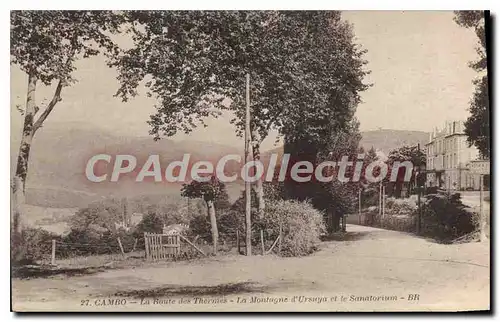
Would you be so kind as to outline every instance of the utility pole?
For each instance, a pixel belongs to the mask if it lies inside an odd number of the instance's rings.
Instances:
[[[358,210],[359,222],[358,222],[360,226],[362,224],[361,213],[361,200],[362,190],[363,189],[359,188],[358,199]]]
[[[379,218],[381,218],[382,214],[382,182],[380,182],[379,187]]]
[[[382,216],[384,219],[385,215],[385,198],[386,200],[385,193],[385,185],[382,185]]]
[[[417,235],[420,235],[421,219],[421,194],[420,187],[417,187],[417,201],[418,209],[416,221],[416,231]]]
[[[245,165],[249,161],[251,154],[250,155],[251,141],[250,116],[250,76],[247,72],[246,77],[246,103],[245,126]],[[245,198],[246,202],[245,209],[246,236],[246,255],[251,257],[251,191],[251,185],[248,179],[249,178],[245,178]]]
[[[123,198],[122,199],[122,205],[123,209],[122,214],[122,220],[124,227],[129,227],[129,218],[128,209],[127,205],[128,201],[126,197],[125,197]]]
[[[479,175],[480,191],[480,234],[479,238],[480,242],[486,241],[486,237],[485,226],[486,223],[484,214],[483,203],[484,196],[483,191],[483,185],[484,183],[482,174]]]

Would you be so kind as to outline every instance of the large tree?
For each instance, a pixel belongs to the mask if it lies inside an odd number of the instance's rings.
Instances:
[[[476,49],[479,59],[469,63],[470,67],[478,72],[478,77],[472,81],[476,88],[470,103],[469,110],[471,114],[465,123],[465,132],[467,135],[469,144],[476,146],[483,157],[490,158],[490,111],[488,87],[487,62],[487,39],[485,29],[485,13],[482,11],[456,11],[454,21],[462,27],[474,29],[477,36],[479,44]]]
[[[29,159],[31,147],[34,136],[54,109],[58,102],[62,100],[64,87],[68,86],[75,81],[71,76],[75,68],[74,64],[77,60],[96,55],[101,52],[116,54],[117,48],[109,35],[117,31],[123,20],[121,15],[106,11],[11,11],[11,18],[10,55],[12,64],[18,67],[27,74],[26,103],[22,111],[24,118],[21,140],[16,168],[12,183],[13,201],[14,206],[12,219],[14,240],[14,248],[19,242],[18,237],[23,227],[23,206],[25,202],[25,188],[28,171]],[[44,107],[37,102],[35,96],[37,89],[41,86],[51,86],[54,90],[52,99]]]
[[[361,58],[363,51],[354,43],[350,25],[343,21],[339,12],[313,11],[296,12],[260,11],[148,12],[128,12],[131,20],[135,21],[133,32],[134,46],[116,59],[115,63],[120,73],[121,86],[118,93],[124,100],[137,94],[137,89],[143,81],[150,95],[158,98],[157,112],[150,117],[151,133],[157,139],[163,135],[170,136],[180,131],[189,132],[209,115],[216,116],[223,110],[231,110],[235,116],[233,122],[237,127],[238,134],[242,133],[244,122],[245,74],[251,74],[252,136],[254,160],[260,160],[260,145],[272,128],[286,137],[299,138],[306,133],[295,125],[308,122],[307,134],[322,135],[326,124],[334,119],[340,125],[350,118],[341,112],[342,106],[359,101],[357,91],[365,86],[361,81],[366,72],[362,68],[365,62]],[[265,208],[261,182],[257,182],[260,212]]]
[[[345,173],[340,173],[339,165],[323,169],[323,176],[333,176],[333,180],[329,182],[320,182],[313,176],[312,180],[305,182],[296,182],[289,177],[284,183],[285,199],[310,200],[315,207],[324,211],[327,215],[327,228],[330,233],[340,230],[340,218],[352,211],[355,204],[360,183],[359,181],[354,182],[352,178],[354,174],[354,166],[347,166]],[[323,130],[324,136],[315,136],[317,130],[310,132],[314,134],[307,137],[303,135],[293,141],[289,140],[285,141],[285,152],[290,154],[291,163],[304,161],[308,161],[315,165],[325,161],[340,162],[344,156],[351,162],[357,160],[361,136],[359,132],[357,120],[351,115],[350,121],[345,124],[327,127]],[[335,112],[340,114],[343,108],[345,114],[352,114],[354,106],[340,106],[335,107]],[[344,182],[343,178],[348,178],[348,182]]]

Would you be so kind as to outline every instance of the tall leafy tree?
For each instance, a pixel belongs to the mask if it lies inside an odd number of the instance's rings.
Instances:
[[[307,182],[296,182],[289,177],[284,183],[285,198],[303,200],[310,200],[315,207],[326,212],[327,216],[327,227],[329,232],[338,231],[341,217],[351,212],[356,199],[359,186],[359,182],[351,181],[355,169],[351,166],[347,167],[345,173],[341,175],[350,180],[342,183],[338,178],[340,173],[338,164],[334,167],[324,169],[324,176],[333,175],[333,180],[329,182],[321,182],[314,179]],[[308,161],[316,165],[325,161],[339,161],[346,156],[350,162],[356,161],[359,149],[359,144],[361,137],[357,120],[351,117],[351,121],[343,124],[341,129],[337,126],[332,126],[325,129],[325,137],[316,137],[312,135],[308,137],[302,136],[294,142],[285,141],[285,152],[290,153],[291,162]],[[348,110],[355,106],[344,106]]]
[[[190,198],[201,198],[206,202],[208,213],[210,219],[212,238],[214,253],[217,253],[217,247],[219,235],[217,223],[216,210],[216,205],[221,210],[230,207],[229,198],[224,183],[218,180],[215,176],[211,176],[209,181],[205,182],[201,182],[194,180],[188,184],[184,184],[181,191],[182,196]]]
[[[411,190],[414,185],[416,171],[418,166],[425,166],[426,162],[426,156],[423,150],[418,148],[418,146],[403,146],[403,147],[393,150],[389,153],[387,162],[388,166],[388,175],[390,176],[393,170],[392,169],[395,162],[397,161],[401,163],[406,161],[410,161],[413,165],[410,181],[406,183],[404,180],[406,172],[406,167],[400,167],[397,174],[396,182],[389,182],[389,193],[394,196],[400,198],[403,186],[405,185]]]
[[[336,107],[359,101],[358,91],[366,86],[361,81],[366,72],[362,68],[365,63],[361,58],[363,51],[354,43],[351,27],[342,20],[339,12],[312,11],[298,12],[259,11],[149,12],[128,12],[131,20],[135,21],[133,31],[134,46],[114,61],[120,73],[121,86],[117,94],[125,100],[137,94],[137,88],[144,82],[149,95],[157,97],[159,103],[155,114],[150,117],[151,133],[157,140],[163,135],[170,136],[180,131],[189,133],[195,126],[202,124],[205,117],[219,115],[221,110],[231,110],[235,115],[233,122],[237,127],[238,134],[242,134],[244,122],[245,74],[251,74],[252,136],[254,159],[260,159],[260,144],[271,129],[278,130],[282,135],[292,138],[308,135],[320,135],[326,124],[334,119],[341,123],[345,122],[346,114],[335,113]],[[261,182],[258,182],[259,209],[263,209],[264,202]],[[298,128],[296,123],[311,123],[307,130]]]
[[[469,110],[471,114],[465,123],[465,132],[467,136],[469,144],[476,146],[483,157],[490,158],[490,111],[488,87],[487,62],[487,40],[485,30],[485,13],[482,11],[456,11],[454,19],[457,24],[463,27],[473,29],[477,35],[479,44],[476,49],[479,59],[469,63],[470,67],[478,72],[478,77],[473,80],[475,87],[475,91],[471,100]]]
[[[74,63],[80,59],[94,56],[101,52],[116,54],[117,48],[111,38],[111,34],[118,31],[120,25],[123,21],[123,17],[119,14],[107,11],[11,11],[10,55],[12,64],[18,67],[27,74],[26,103],[22,111],[24,118],[23,128],[16,169],[12,184],[12,191],[14,196],[13,229],[15,235],[19,235],[23,225],[23,205],[25,201],[25,187],[28,170],[30,152],[33,138],[58,103],[62,100],[64,87],[69,86],[75,81],[71,76],[75,68]],[[52,86],[54,90],[52,99],[44,107],[36,101],[36,91],[41,86]]]

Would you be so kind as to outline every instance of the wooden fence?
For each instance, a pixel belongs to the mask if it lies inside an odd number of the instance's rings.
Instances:
[[[192,242],[185,237],[178,233],[159,234],[157,233],[144,233],[146,259],[151,261],[165,259],[170,259],[175,258],[181,256],[181,240],[189,247],[191,247],[204,256],[207,256],[203,251]]]
[[[180,253],[180,234],[166,234],[144,233],[146,256],[146,260],[154,260],[167,259],[177,257]]]

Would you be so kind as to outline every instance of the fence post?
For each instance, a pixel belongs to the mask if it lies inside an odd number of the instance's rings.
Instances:
[[[280,220],[279,229],[279,241],[278,248],[279,254],[281,257],[282,243],[282,223]]]
[[[51,261],[51,265],[55,265],[55,261],[56,247],[56,240],[54,239],[52,239],[52,246]]]
[[[147,261],[148,260],[150,259],[149,244],[149,242],[147,237],[148,237],[147,233],[144,233],[145,247],[145,252]]]
[[[263,234],[263,230],[260,230],[261,245],[262,251],[262,255],[266,254],[265,253],[264,240]]]
[[[238,254],[242,254],[240,252],[240,242],[239,233],[239,229],[236,230],[237,247]]]

